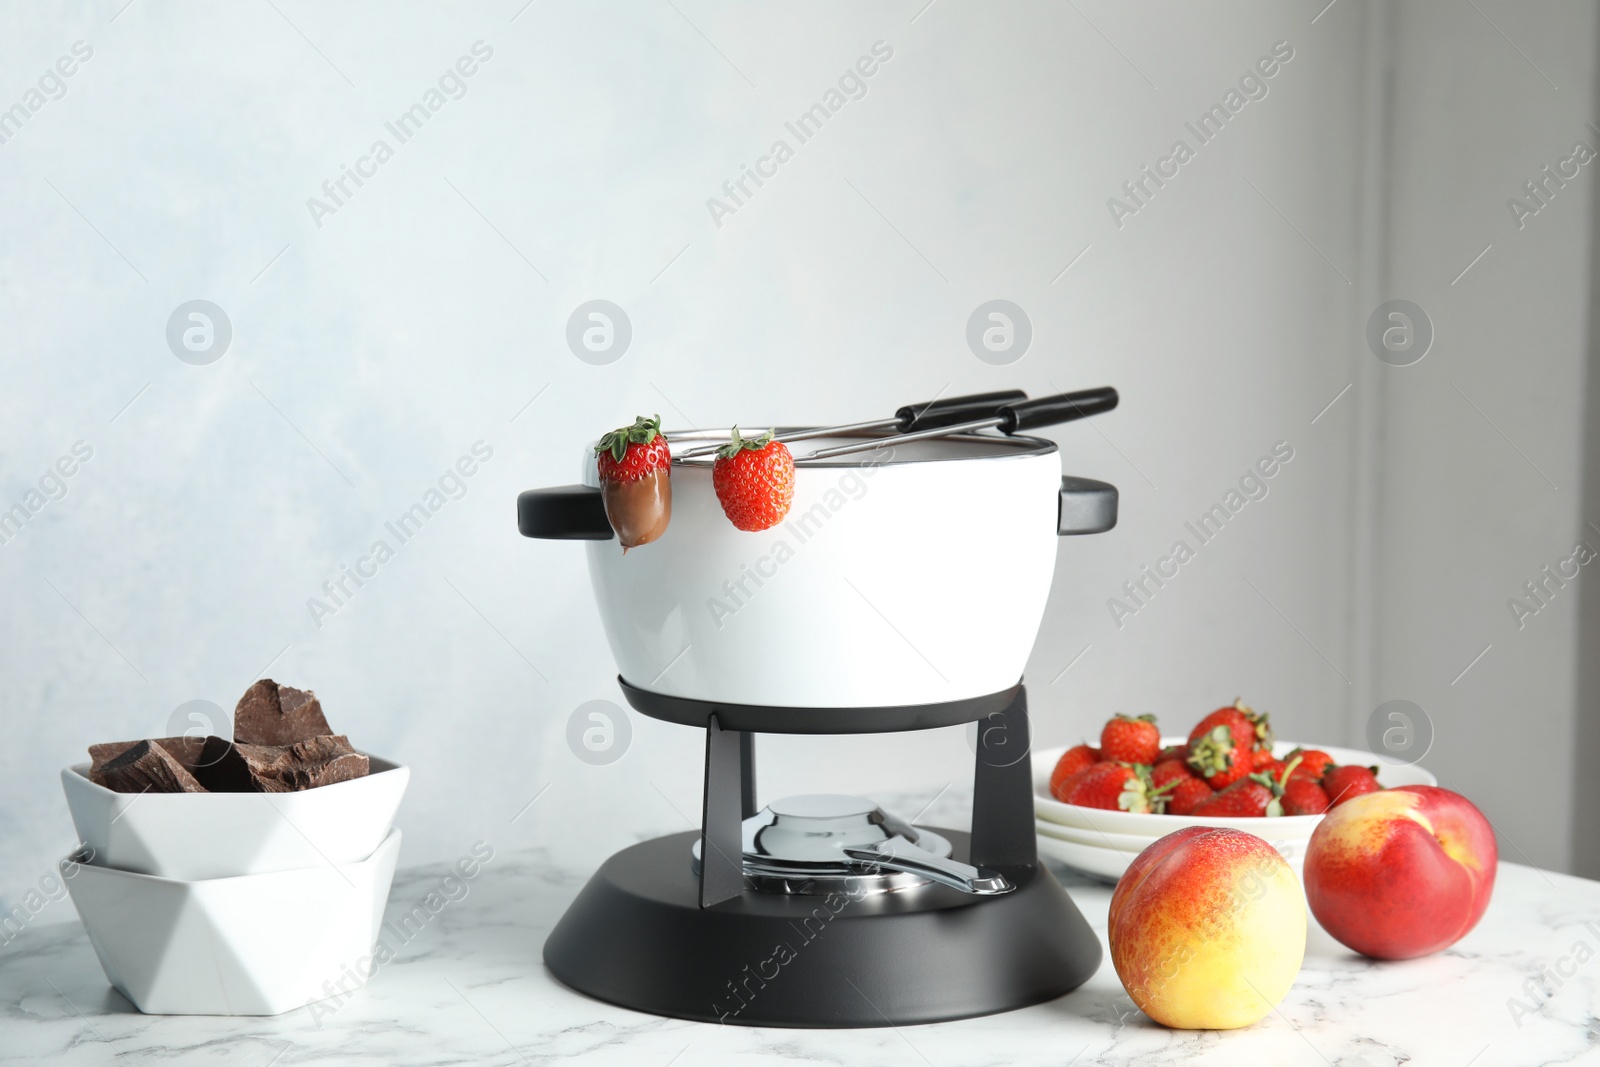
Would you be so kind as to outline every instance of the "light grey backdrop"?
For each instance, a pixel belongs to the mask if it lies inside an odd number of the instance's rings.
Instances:
[[[1236,694],[1272,712],[1284,737],[1361,745],[1372,710],[1396,697],[1421,705],[1436,733],[1426,764],[1490,813],[1507,857],[1565,869],[1572,859],[1578,605],[1587,567],[1519,629],[1506,601],[1588,536],[1581,495],[1592,163],[1519,224],[1506,202],[1583,142],[1594,147],[1595,14],[1591,4],[1283,4],[937,3],[745,5],[686,0],[412,5],[115,1],[0,9],[0,114],[0,510],[21,503],[28,520],[1,547],[0,902],[10,909],[74,840],[56,776],[89,742],[161,734],[185,701],[232,702],[261,673],[318,690],[337,730],[415,769],[402,821],[408,862],[455,855],[477,837],[598,858],[633,839],[682,827],[698,806],[700,734],[637,718],[620,762],[588,765],[566,743],[568,716],[586,700],[620,700],[577,545],[521,540],[513,523],[518,490],[573,480],[583,441],[644,411],[671,425],[854,420],[937,394],[1021,385],[1036,394],[1109,382],[1123,391],[1118,413],[1059,431],[1065,470],[1118,483],[1124,516],[1112,535],[1065,541],[1029,677],[1040,745],[1079,740],[1116,710],[1155,712],[1175,731]],[[762,739],[762,790],[938,788],[971,772],[962,730],[889,738]],[[1120,621],[1108,605],[1280,441],[1294,457],[1173,579]],[[1409,368],[1380,363],[1365,339],[1373,309],[1398,297],[1421,306],[1435,334],[1428,356]],[[1009,367],[980,362],[964,340],[970,313],[996,297],[1020,304],[1033,325],[1032,347]],[[594,298],[625,309],[633,340],[610,365],[582,362],[566,343],[569,315]],[[215,363],[182,362],[168,343],[168,319],[192,299],[224,309],[232,341]],[[404,545],[384,530],[478,444],[492,453]],[[1510,734],[1558,752],[1534,793],[1501,773]],[[338,606],[322,590],[381,538],[396,553]],[[793,154],[735,201],[723,190],[782,139]],[[1239,105],[1206,144],[1187,127],[1237,89]],[[804,144],[786,126],[818,102],[838,107]],[[1182,140],[1194,151],[1162,184],[1142,178]],[[45,472],[80,441],[93,455],[58,483]],[[404,140],[387,127],[420,102],[428,118]],[[876,46],[874,73],[827,95]]]

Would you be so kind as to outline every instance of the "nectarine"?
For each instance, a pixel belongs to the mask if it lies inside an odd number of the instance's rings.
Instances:
[[[1459,794],[1435,786],[1407,785],[1351,798],[1328,813],[1309,840],[1304,872],[1307,900],[1318,921],[1337,941],[1365,955],[1382,959],[1408,959],[1445,949],[1470,931],[1483,915],[1493,890],[1498,852],[1493,828],[1475,806]]]
[[[1139,854],[1118,882],[1110,905],[1109,940],[1113,966],[1134,1004],[1159,1023],[1180,1029],[1228,1029],[1250,1025],[1266,1015],[1284,997],[1300,970],[1306,943],[1305,901],[1294,872],[1274,848],[1262,839],[1239,830],[1190,826],[1158,839]]]

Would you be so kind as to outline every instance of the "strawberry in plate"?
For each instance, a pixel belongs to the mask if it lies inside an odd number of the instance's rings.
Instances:
[[[1196,777],[1184,761],[1173,758],[1164,758],[1157,762],[1151,772],[1152,783],[1158,788],[1172,782],[1184,779],[1192,779]]]
[[[1161,751],[1160,733],[1153,715],[1131,716],[1119,714],[1108,720],[1102,731],[1100,749],[1104,760],[1148,766],[1156,763]]]
[[[1288,816],[1309,815],[1321,815],[1329,809],[1329,797],[1317,781],[1291,773],[1285,785],[1282,800],[1283,813]]]
[[[1204,817],[1277,817],[1285,814],[1282,801],[1287,783],[1297,763],[1286,766],[1276,778],[1260,773],[1251,774],[1198,804],[1192,814]]]
[[[1334,759],[1327,753],[1321,750],[1296,747],[1284,757],[1285,761],[1298,757],[1302,760],[1293,775],[1318,781],[1322,778],[1328,768],[1334,765]]]
[[[1101,762],[1079,772],[1063,782],[1055,797],[1064,803],[1107,810],[1119,810],[1137,813],[1149,813],[1156,810],[1148,778],[1137,770],[1119,763]]]
[[[1256,712],[1237,699],[1234,704],[1217,709],[1202,719],[1190,733],[1187,747],[1189,765],[1215,789],[1222,790],[1257,770],[1255,763],[1263,751],[1270,760],[1272,734],[1267,715]]]
[[[1383,788],[1376,778],[1376,768],[1357,765],[1330,766],[1322,777],[1322,785],[1330,801],[1330,808],[1335,808],[1357,796],[1379,791]]]
[[[1184,816],[1196,814],[1196,808],[1207,799],[1215,795],[1215,791],[1204,780],[1192,776],[1176,780],[1172,788],[1166,795],[1165,814]]]
[[[1059,786],[1077,773],[1101,761],[1101,752],[1084,743],[1069,748],[1061,757],[1053,769],[1050,781],[1050,792],[1059,798]]]

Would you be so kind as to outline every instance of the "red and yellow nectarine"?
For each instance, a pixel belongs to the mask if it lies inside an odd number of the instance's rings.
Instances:
[[[1382,959],[1407,959],[1443,950],[1475,927],[1489,903],[1496,873],[1497,849],[1493,828],[1473,804],[1459,794],[1435,786],[1407,785],[1351,798],[1328,813],[1309,840],[1304,872],[1307,900],[1318,921],[1337,941],[1365,955]]]
[[[1306,944],[1306,905],[1295,873],[1272,846],[1260,838],[1239,830],[1190,826],[1163,837],[1143,850],[1119,880],[1111,901],[1108,936],[1113,964],[1133,1003],[1160,1024],[1177,1028],[1229,1029],[1250,1025],[1266,1015],[1286,995],[1300,969]]]

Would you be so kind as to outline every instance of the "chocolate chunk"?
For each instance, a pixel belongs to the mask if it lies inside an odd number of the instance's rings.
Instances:
[[[165,749],[186,768],[192,770],[199,758],[204,745],[204,737],[185,735],[183,736],[152,739],[153,743]],[[108,762],[137,745],[138,741],[93,744],[88,747],[92,762],[91,777]]]
[[[288,746],[265,746],[242,744],[236,746],[265,792],[277,792],[308,789],[365,776],[369,770],[368,756],[355,752],[344,735],[322,735]]]
[[[370,770],[368,757],[353,750],[346,737],[339,735],[320,735],[292,745],[276,746],[232,743],[219,738],[210,738],[194,773],[200,782],[213,792],[260,792],[279,793],[307,789],[365,776]]]
[[[264,790],[253,774],[248,763],[232,742],[217,736],[208,736],[195,766],[194,776],[206,790],[216,793],[247,792],[260,792]]]
[[[332,733],[314,693],[282,686],[270,679],[263,679],[250,686],[235,708],[233,738],[236,743],[256,745],[287,746],[315,737]]]
[[[114,791],[124,793],[158,792],[162,793],[205,792],[205,787],[163,746],[151,740],[144,740],[136,743],[102,765],[97,772],[91,772],[92,780]]]

